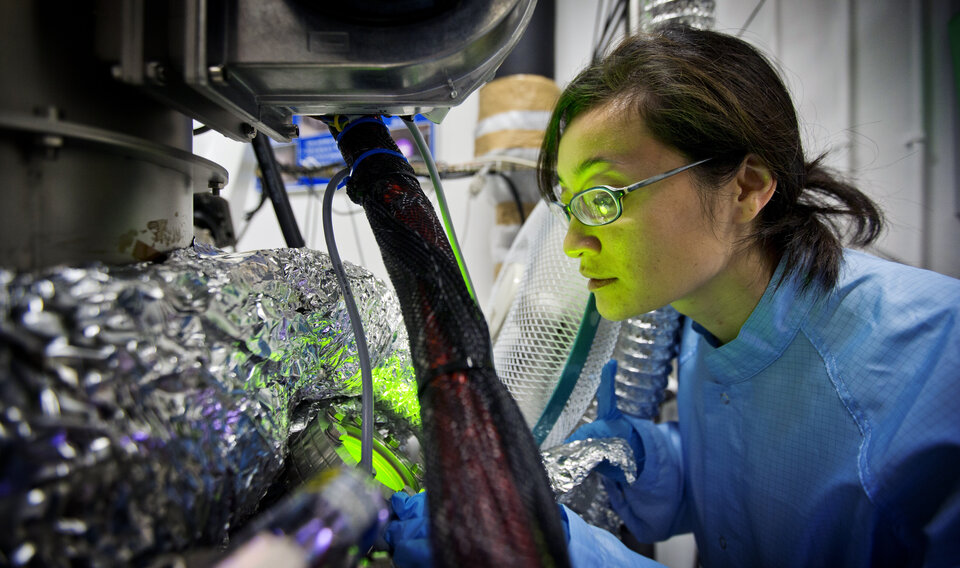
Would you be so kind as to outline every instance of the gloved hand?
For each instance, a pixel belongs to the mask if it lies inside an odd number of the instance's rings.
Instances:
[[[597,392],[598,407],[596,419],[591,423],[583,425],[570,435],[566,441],[570,442],[590,438],[619,438],[627,441],[633,451],[637,464],[637,475],[642,471],[645,455],[642,440],[627,417],[617,408],[615,386],[617,363],[616,359],[611,359],[603,367]],[[623,484],[627,483],[623,471],[619,468],[605,462],[597,466],[596,471],[608,478]]]
[[[410,496],[403,492],[397,492],[391,496],[390,504],[395,518],[387,525],[385,539],[391,550],[394,564],[400,568],[424,567],[429,568],[432,564],[432,551],[430,546],[429,525],[429,518],[425,491]]]
[[[409,497],[405,492],[397,492],[391,496],[391,507],[395,518],[387,525],[385,539],[390,548],[394,564],[400,568],[430,568],[432,564],[432,551],[430,546],[429,521],[426,492],[421,492]],[[566,539],[569,543],[570,535],[567,517],[562,506],[558,505]]]

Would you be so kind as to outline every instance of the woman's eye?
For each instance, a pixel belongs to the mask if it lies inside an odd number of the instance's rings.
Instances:
[[[608,214],[614,211],[616,206],[613,196],[608,193],[599,191],[594,193],[590,201],[591,207],[601,214]]]

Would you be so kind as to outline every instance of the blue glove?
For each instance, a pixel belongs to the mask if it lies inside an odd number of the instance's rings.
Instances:
[[[425,491],[409,496],[403,492],[397,492],[391,496],[391,507],[396,518],[391,521],[386,528],[385,539],[391,550],[394,564],[400,568],[424,567],[428,568],[432,566],[432,551],[430,546],[429,525],[429,518]]]
[[[570,442],[590,438],[619,438],[627,441],[634,453],[638,468],[637,475],[642,471],[645,455],[642,440],[630,421],[617,407],[616,401],[615,382],[617,363],[616,359],[611,359],[603,367],[597,392],[598,410],[596,419],[591,423],[583,425],[570,435],[566,441]],[[597,466],[596,470],[602,475],[622,484],[626,484],[626,479],[621,469],[605,462]]]
[[[409,497],[405,492],[397,492],[391,496],[391,507],[396,518],[389,523],[386,529],[385,539],[390,548],[394,564],[399,568],[430,568],[432,564],[432,551],[430,546],[429,519],[426,497],[426,492],[421,492]],[[567,518],[562,505],[558,505],[566,539],[569,544],[570,534]]]

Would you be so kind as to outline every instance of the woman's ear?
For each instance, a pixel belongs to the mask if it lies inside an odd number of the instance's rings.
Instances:
[[[748,223],[757,217],[760,211],[769,201],[772,197],[776,188],[777,182],[770,169],[756,154],[748,154],[741,165],[736,177],[737,196],[735,222],[740,223]]]

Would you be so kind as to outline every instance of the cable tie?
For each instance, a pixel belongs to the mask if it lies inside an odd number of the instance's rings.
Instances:
[[[382,117],[378,116],[374,117],[364,117],[348,122],[336,137],[336,142],[339,143],[344,134],[356,125],[367,123],[378,123],[385,126]]]
[[[337,189],[344,187],[352,176],[356,169],[363,159],[369,156],[377,154],[387,154],[402,158],[406,163],[407,159],[406,156],[399,152],[385,148],[375,148],[365,152],[358,157],[354,162],[349,175],[345,176],[343,180],[338,184]]]

